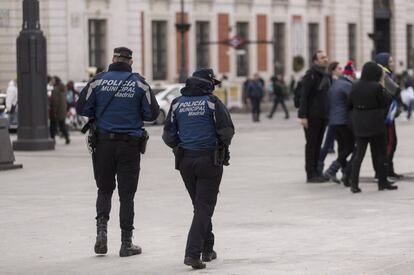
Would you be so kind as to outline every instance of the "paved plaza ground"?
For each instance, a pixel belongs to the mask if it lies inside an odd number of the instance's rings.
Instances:
[[[373,176],[371,161],[368,155],[362,169],[362,193],[354,195],[347,188],[333,183],[306,185],[304,169],[304,135],[295,119],[284,121],[280,112],[274,120],[262,119],[262,123],[253,125],[248,114],[234,114],[236,133],[231,150],[231,165],[225,171],[214,219],[218,259],[201,271],[194,271],[182,264],[187,232],[192,219],[192,206],[178,172],[174,170],[173,156],[161,139],[162,127],[149,126],[151,136],[147,154],[142,157],[141,175],[135,201],[136,209],[134,241],[143,247],[143,255],[126,258],[119,258],[120,236],[118,213],[119,207],[117,193],[113,199],[113,208],[109,228],[109,250],[107,256],[96,256],[93,251],[95,236],[95,204],[96,188],[93,179],[90,157],[86,149],[84,136],[77,133],[72,134],[72,143],[66,147],[61,139],[52,152],[16,152],[17,163],[24,164],[24,169],[0,172],[0,274],[164,274],[168,275],[183,274],[255,274],[390,274],[401,275],[414,274],[414,122],[398,121],[399,145],[395,160],[397,172],[406,173],[409,177],[398,183],[400,190],[379,192],[376,185],[369,177]],[[329,154],[327,162],[332,161],[334,156]]]

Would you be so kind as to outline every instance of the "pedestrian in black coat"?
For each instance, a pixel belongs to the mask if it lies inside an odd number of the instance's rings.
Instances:
[[[302,88],[300,98],[300,104],[298,116],[304,129],[306,139],[305,164],[308,183],[319,183],[327,180],[320,175],[319,175],[317,167],[320,155],[321,146],[327,123],[328,112],[327,107],[327,92],[331,84],[331,78],[325,71],[328,64],[328,57],[324,52],[319,51],[314,54],[313,59],[314,64],[312,66],[306,73],[302,81]]]
[[[395,190],[398,186],[392,186],[387,180],[387,159],[386,144],[387,140],[386,133],[386,128],[384,122],[387,107],[386,96],[384,88],[384,72],[375,62],[369,62],[364,65],[360,79],[354,86],[349,97],[349,106],[352,112],[351,117],[353,131],[356,138],[356,150],[352,166],[351,181],[351,192],[356,193],[362,192],[359,186],[359,176],[361,164],[364,158],[368,143],[373,148],[376,153],[376,159],[374,160],[377,164],[378,170],[378,186],[379,190]]]

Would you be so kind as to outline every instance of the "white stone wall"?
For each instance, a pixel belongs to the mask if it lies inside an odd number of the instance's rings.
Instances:
[[[177,48],[175,24],[176,14],[180,9],[180,0],[40,0],[41,18],[40,22],[48,43],[48,74],[59,75],[64,81],[71,80],[79,81],[87,78],[86,70],[89,64],[88,19],[107,19],[106,62],[110,64],[113,48],[121,45],[131,48],[134,52],[134,70],[140,72],[144,71],[147,79],[152,80],[152,41],[151,20],[166,20],[168,24],[168,78],[165,82],[172,82],[177,79]],[[286,80],[292,75],[293,41],[292,19],[294,15],[302,16],[302,56],[308,61],[308,22],[319,23],[320,48],[326,51],[326,15],[331,17],[331,60],[336,60],[344,64],[348,58],[348,23],[357,23],[357,63],[360,67],[365,61],[370,60],[374,42],[367,35],[373,32],[373,0],[322,0],[320,5],[316,4],[309,5],[307,0],[186,0],[186,10],[189,14],[189,20],[192,25],[189,35],[189,60],[190,72],[196,67],[195,22],[199,20],[210,20],[210,41],[218,41],[218,25],[217,18],[219,13],[228,13],[231,27],[239,21],[248,21],[250,25],[250,40],[256,40],[256,15],[261,14],[267,15],[267,39],[272,40],[274,22],[284,22],[286,27],[285,56]],[[22,0],[0,0],[0,91],[4,91],[8,81],[16,76],[16,38],[21,28],[22,20]],[[392,27],[392,52],[397,62],[403,61],[406,65],[406,24],[414,24],[414,1],[406,0],[394,0]],[[229,78],[238,82],[244,79],[236,77],[236,53],[233,48],[228,51],[230,62]],[[252,43],[249,47],[250,74],[257,72],[257,45]],[[273,48],[270,43],[267,47],[267,71],[259,73],[268,80],[273,70]],[[210,48],[210,63],[213,69],[218,70],[218,45],[212,44]],[[141,11],[144,15],[144,42],[145,52],[142,56],[142,40]],[[235,35],[235,27],[229,36]],[[401,71],[404,67],[398,67],[396,71]],[[145,68],[141,67],[144,60]]]

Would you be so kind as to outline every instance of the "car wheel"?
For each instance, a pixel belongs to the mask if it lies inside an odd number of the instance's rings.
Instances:
[[[163,125],[165,121],[166,116],[165,115],[164,111],[160,110],[159,116],[157,118],[155,122],[156,125]]]

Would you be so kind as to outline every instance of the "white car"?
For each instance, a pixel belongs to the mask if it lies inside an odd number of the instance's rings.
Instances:
[[[155,124],[160,125],[164,124],[167,115],[170,108],[171,102],[176,98],[180,96],[181,96],[181,90],[184,86],[184,84],[170,84],[172,85],[167,85],[164,90],[156,94],[155,96],[160,107],[160,113],[158,117],[155,122]]]

